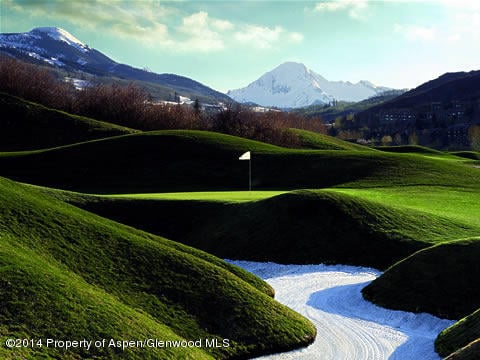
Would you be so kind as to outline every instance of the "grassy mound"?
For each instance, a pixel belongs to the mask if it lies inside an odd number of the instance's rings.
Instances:
[[[440,333],[435,342],[435,350],[443,357],[457,351],[462,348],[466,347],[454,356],[451,358],[463,359],[467,354],[472,353],[480,355],[480,308],[478,310],[454,324]],[[476,341],[476,344],[470,344],[475,341]],[[460,356],[462,352],[464,354]]]
[[[198,131],[178,131],[144,133],[88,142],[46,150],[17,153],[0,153],[0,175],[24,182],[54,187],[94,193],[122,193],[230,190],[245,190],[248,186],[248,161],[239,161],[238,157],[246,150],[252,151],[252,187],[257,190],[276,189],[321,188],[331,186],[352,186],[356,187],[422,185],[468,186],[477,187],[479,169],[467,166],[457,156],[447,160],[432,158],[417,154],[398,154],[369,151],[293,150],[222,134]]]
[[[478,238],[466,240],[455,241],[437,245],[420,251],[399,262],[390,268],[381,276],[362,290],[365,298],[381,306],[396,309],[417,312],[427,312],[443,318],[456,319],[462,318],[477,309],[480,302],[480,289],[477,284],[480,276],[480,242]]]
[[[333,191],[312,191],[302,190],[283,194],[258,201],[236,203],[216,201],[148,199],[134,197],[73,197],[69,201],[90,211],[126,224],[179,241],[225,258],[243,259],[289,263],[342,263],[386,268],[395,262],[430,244],[460,235],[465,236],[480,232],[480,227],[418,210],[397,208]],[[189,225],[185,226],[186,218]]]
[[[480,160],[480,152],[470,151],[460,151],[456,152],[451,152],[450,154],[461,157],[473,160]]]
[[[307,320],[271,299],[272,290],[266,283],[246,272],[198,250],[107,220],[67,204],[33,188],[0,178],[0,296],[2,303],[0,310],[0,338],[28,338],[142,340],[149,339],[172,340],[229,339],[231,347],[219,348],[131,348],[124,351],[114,347],[90,349],[88,354],[77,348],[66,352],[51,347],[14,349],[0,349],[0,357],[8,359],[37,356],[81,358],[88,357],[142,359],[173,358],[216,358],[243,357],[289,349],[311,343],[315,335],[315,329]]]
[[[478,360],[480,357],[480,338],[478,339],[473,341],[464,347],[456,351],[444,359],[446,360]]]
[[[299,139],[301,148],[309,149],[324,150],[350,150],[367,151],[372,150],[372,148],[344,141],[334,137],[300,129],[290,129]]]
[[[376,149],[381,151],[399,153],[415,153],[426,154],[441,155],[445,155],[445,153],[444,152],[427,147],[416,145],[403,145],[399,146],[379,146],[373,147]]]
[[[41,105],[12,96],[4,93],[0,93],[0,107],[2,114],[0,121],[0,151],[11,151],[28,150],[53,147],[90,140],[134,133],[135,130],[79,116],[73,115],[60,111],[47,108]]]

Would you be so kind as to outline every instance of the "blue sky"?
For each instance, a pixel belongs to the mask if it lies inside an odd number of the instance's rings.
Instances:
[[[224,91],[245,86],[284,61],[299,61],[329,80],[359,81],[368,80],[378,85],[400,88],[411,88],[447,72],[475,70],[480,69],[480,0],[395,1],[365,1],[359,0],[329,1],[264,1],[227,0],[193,1],[113,0],[99,1],[1,0],[0,32],[24,32],[40,26],[57,26],[63,28],[85,43],[101,51],[117,61],[161,73],[174,73],[190,77],[218,90]]]

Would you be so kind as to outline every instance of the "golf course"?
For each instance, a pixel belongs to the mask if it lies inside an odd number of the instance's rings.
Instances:
[[[455,359],[473,359],[479,355],[480,321],[480,153],[474,151],[453,153],[415,146],[373,148],[354,144],[304,130],[290,129],[300,139],[297,148],[288,148],[220,133],[196,130],[166,130],[143,132],[59,111],[3,94],[1,100],[7,111],[0,121],[2,145],[0,152],[0,337],[3,345],[7,339],[112,339],[139,340],[152,338],[171,341],[206,341],[220,346],[154,347],[122,346],[62,349],[44,346],[0,347],[1,359],[35,358],[162,359],[241,359],[293,350],[311,345],[319,333],[310,320],[275,300],[275,289],[264,280],[234,264],[239,261],[302,265],[309,264],[344,265],[373,268],[379,273],[359,279],[369,283],[360,289],[364,299],[384,308],[416,313],[426,313],[456,322],[438,334],[434,349],[444,358],[455,352]],[[249,161],[238,161],[247,150],[252,154]],[[30,124],[40,118],[34,131]]]

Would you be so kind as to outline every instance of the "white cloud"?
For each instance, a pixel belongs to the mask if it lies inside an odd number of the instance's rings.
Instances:
[[[280,26],[269,27],[245,23],[241,24],[235,24],[225,19],[215,18],[205,11],[200,11],[193,13],[187,13],[173,2],[163,3],[154,0],[128,1],[113,0],[87,1],[56,0],[56,2],[40,1],[25,2],[21,0],[1,0],[3,5],[23,16],[36,17],[51,20],[53,24],[58,21],[66,21],[78,27],[92,31],[101,32],[106,36],[121,38],[138,42],[150,47],[158,47],[174,52],[210,52],[221,51],[234,43],[247,44],[257,49],[269,49],[282,43],[298,43],[303,41],[303,35],[297,32],[288,32]]]
[[[303,34],[297,32],[293,32],[289,34],[289,39],[293,42],[298,43],[302,42],[304,38]]]
[[[179,41],[177,45],[181,50],[195,50],[205,52],[215,50],[220,50],[225,47],[224,43],[219,33],[213,30],[212,27],[229,27],[226,21],[217,20],[209,18],[209,16],[207,12],[202,11],[183,18],[181,26],[177,29],[179,33],[186,35],[186,39],[183,41]]]
[[[242,31],[237,31],[235,34],[235,39],[242,43],[250,44],[251,46],[262,49],[267,49],[272,47],[276,43],[280,40],[280,36],[285,31],[282,27],[278,26],[272,29],[272,28],[265,27],[254,25],[246,25]]]
[[[324,1],[317,3],[313,9],[314,12],[333,12],[337,11],[348,10],[348,15],[352,18],[357,20],[361,20],[366,19],[367,15],[366,11],[368,7],[368,4],[367,0],[335,0],[331,1]]]
[[[405,38],[409,40],[414,41],[418,40],[425,41],[434,40],[436,33],[436,29],[432,27],[427,27],[416,25],[411,25],[395,24],[394,29],[395,33],[402,34]]]
[[[211,26],[220,31],[231,30],[234,28],[234,25],[230,22],[226,20],[213,19],[211,24],[213,25]]]
[[[480,10],[480,2],[477,0],[439,0],[439,3],[452,8],[458,8],[464,10],[474,10],[472,11]]]

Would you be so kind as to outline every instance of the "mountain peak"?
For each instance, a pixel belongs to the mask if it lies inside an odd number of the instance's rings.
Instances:
[[[237,101],[242,102],[249,102],[256,103],[263,106],[274,106],[282,108],[289,108],[302,107],[314,104],[325,104],[330,103],[334,99],[348,101],[359,101],[375,95],[380,92],[388,89],[386,88],[378,87],[368,81],[364,80],[354,84],[350,82],[338,81],[329,81],[315,72],[307,68],[304,64],[295,62],[286,62],[281,64],[244,88],[230,91],[227,94]]]
[[[324,104],[332,102],[333,98],[322,90],[318,82],[324,79],[310,70],[304,64],[293,62],[285,62],[271,71],[266,73],[245,88],[236,90],[229,91],[228,95],[240,102],[252,102],[264,106],[274,106],[282,108],[292,108],[306,106],[313,104]]]
[[[38,27],[33,29],[32,29],[30,33],[40,33],[48,35],[52,39],[65,42],[69,45],[71,45],[84,50],[88,47],[87,46],[67,31],[61,28],[57,27]]]
[[[308,70],[306,66],[304,64],[296,62],[294,62],[288,61],[290,62],[285,62],[279,65],[273,70],[272,71],[280,70],[299,71],[306,71]]]

